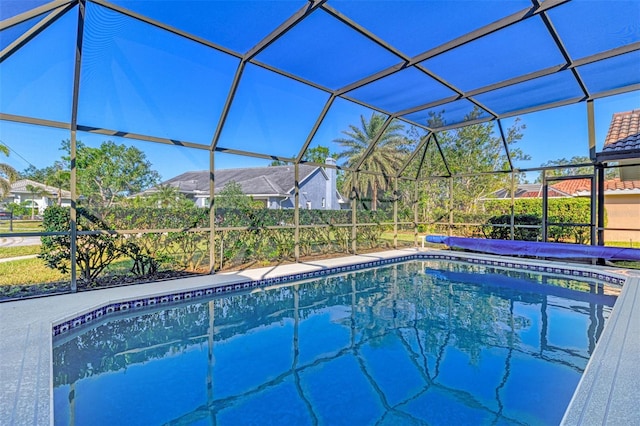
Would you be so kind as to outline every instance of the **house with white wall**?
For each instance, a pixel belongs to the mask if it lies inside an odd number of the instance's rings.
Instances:
[[[293,165],[227,169],[219,169],[215,171],[215,193],[219,194],[227,184],[233,182],[239,185],[243,193],[255,200],[263,202],[266,208],[273,209],[293,208],[295,195],[295,173]],[[305,209],[315,209],[338,210],[346,202],[338,191],[336,182],[337,174],[335,168],[300,164],[299,169],[299,207]],[[152,194],[160,187],[174,187],[200,207],[208,207],[210,196],[210,172],[206,170],[186,172],[163,182],[159,186],[143,192],[142,194]],[[327,158],[327,165],[336,166],[334,158]]]
[[[29,179],[22,179],[11,184],[11,189],[8,197],[1,201],[5,206],[10,203],[21,204],[29,208],[33,207],[37,214],[41,215],[48,206],[59,204],[64,207],[69,207],[71,204],[71,195],[70,191],[43,184]]]

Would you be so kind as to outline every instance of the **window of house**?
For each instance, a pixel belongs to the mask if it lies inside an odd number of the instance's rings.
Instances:
[[[309,211],[311,208],[311,203],[312,202],[308,201],[306,203],[306,207]]]
[[[321,204],[322,208],[325,208],[326,206],[326,202],[325,198],[322,198]]]

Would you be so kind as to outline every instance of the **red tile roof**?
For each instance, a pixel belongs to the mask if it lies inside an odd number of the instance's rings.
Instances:
[[[578,192],[586,191],[590,191],[590,179],[574,179],[570,180],[564,180],[549,186],[568,194],[574,195]]]
[[[623,151],[635,149],[640,149],[640,109],[636,109],[631,111],[614,113],[604,145],[603,152]]]
[[[590,193],[590,179],[574,179],[572,180],[568,180],[562,181],[550,186],[554,188],[571,195],[575,195],[579,192],[585,192]],[[605,180],[605,191],[628,190],[640,189],[640,180],[621,181],[618,177],[614,179]]]
[[[640,189],[640,180],[636,180],[622,181],[618,178],[613,179],[605,181],[605,191],[616,190],[623,190]]]

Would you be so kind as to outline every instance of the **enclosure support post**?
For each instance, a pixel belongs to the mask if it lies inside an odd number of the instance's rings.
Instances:
[[[605,245],[604,231],[605,223],[605,198],[604,194],[605,190],[605,172],[603,164],[597,164],[597,233],[597,245],[601,246]]]
[[[453,221],[453,208],[454,204],[453,201],[453,190],[454,186],[453,183],[453,177],[451,176],[447,179],[449,179],[449,205],[448,226],[448,230],[447,235],[452,237]]]
[[[421,182],[419,179],[414,182],[414,192],[413,205],[414,227],[414,247],[418,247],[418,208],[419,186]]]
[[[589,100],[586,102],[587,110],[587,118],[588,134],[589,156],[592,161],[594,161],[596,157],[596,146],[595,123],[595,117],[594,104],[593,100]]]
[[[590,180],[590,228],[590,245],[597,245],[596,238],[597,214],[596,208],[597,206],[597,201],[599,193],[597,191],[597,184],[596,180],[597,170],[595,167],[593,174]]]
[[[210,247],[209,254],[210,259],[209,272],[211,275],[215,270],[215,205],[215,152],[212,150],[209,151],[210,161],[209,195],[209,233],[210,231],[209,240]],[[220,268],[222,270],[222,251],[221,249]],[[222,243],[222,237],[221,239],[221,245]]]
[[[294,249],[295,263],[299,262],[300,258],[300,238],[299,203],[299,164],[297,161],[294,165],[294,180],[295,184],[294,189],[294,227],[295,225],[294,234]]]
[[[398,177],[394,178],[393,207],[394,234],[393,245],[394,249],[398,249]]]
[[[542,170],[542,225],[541,223],[542,228],[541,232],[542,236],[542,241],[547,243],[547,237],[548,215],[548,186],[546,174],[546,170]]]
[[[70,260],[71,286],[70,291],[77,292],[77,269],[76,265],[77,255],[77,160],[76,156],[77,142],[77,126],[78,104],[80,85],[80,78],[82,58],[83,36],[85,16],[85,2],[81,0],[78,4],[78,16],[76,46],[72,100],[70,147],[70,159],[71,163],[70,180],[71,203],[70,210]]]
[[[515,172],[512,168],[511,177],[511,203],[510,208],[511,212],[510,223],[510,240],[515,240]]]
[[[352,254],[356,255],[357,246],[356,242],[357,232],[357,217],[356,210],[357,206],[358,190],[358,172],[350,172],[353,173],[351,196],[352,202],[351,201],[352,213],[352,227],[351,238]]]

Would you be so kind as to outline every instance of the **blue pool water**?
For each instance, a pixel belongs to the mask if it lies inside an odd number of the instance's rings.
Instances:
[[[313,425],[524,424],[539,425],[559,423],[615,302],[615,296],[588,282],[439,261],[415,261],[193,303],[136,312],[103,320],[94,326],[54,339],[54,416],[56,424],[95,425],[245,425]]]

